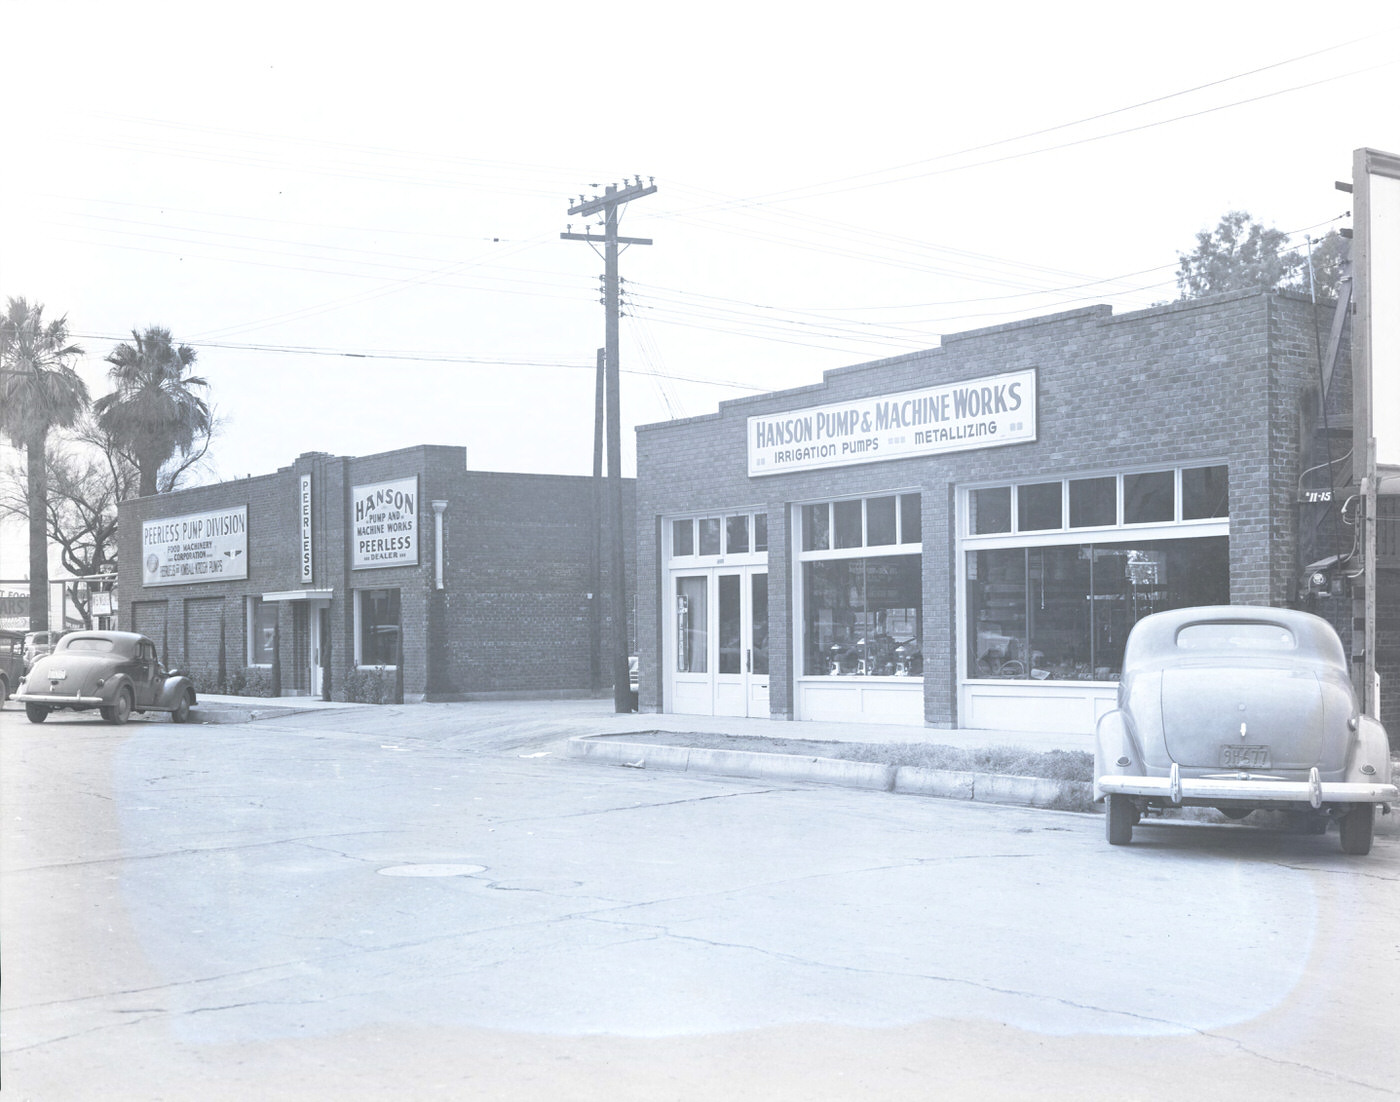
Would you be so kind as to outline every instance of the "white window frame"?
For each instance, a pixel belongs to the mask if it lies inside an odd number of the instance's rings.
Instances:
[[[263,601],[261,597],[256,595],[247,595],[245,599],[245,616],[246,626],[244,644],[245,667],[271,670],[273,664],[269,662],[262,663],[253,661],[255,645],[254,634],[256,623],[255,613],[260,604],[264,606],[276,609],[277,602]]]
[[[403,631],[402,587],[380,585],[354,589],[353,614],[354,661],[356,670],[383,670],[387,672],[396,672],[398,668],[397,663],[367,665],[363,664],[362,647],[362,599],[364,594],[381,590],[398,589],[400,596],[400,616],[399,629],[401,636]]]

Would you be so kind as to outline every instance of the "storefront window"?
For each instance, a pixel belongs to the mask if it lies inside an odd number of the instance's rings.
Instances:
[[[1069,480],[1070,509],[1070,527],[1077,528],[1113,526],[1117,520],[1117,477],[1110,476],[1084,479]]]
[[[749,544],[749,516],[741,514],[725,517],[726,535],[726,554],[731,555],[748,553],[750,549]]]
[[[978,535],[1009,533],[1011,529],[1011,490],[1009,486],[973,490],[970,495],[970,533]]]
[[[1017,491],[1019,531],[1055,530],[1062,527],[1062,482],[1055,482],[1020,486]]]
[[[695,551],[694,534],[694,523],[692,519],[673,521],[672,555],[678,557],[688,557],[694,555]]]
[[[704,556],[718,556],[721,552],[721,520],[717,516],[698,520],[699,534],[699,555]]]
[[[807,505],[801,509],[803,543],[804,631],[802,672],[804,676],[906,676],[922,674],[921,640],[922,632],[921,554],[916,553],[921,542],[921,503],[917,492]],[[869,554],[870,550],[886,548],[904,553]],[[766,611],[766,577],[761,601]],[[756,587],[753,600],[756,608],[760,600]],[[767,666],[766,646],[763,658],[765,673]]]
[[[400,629],[400,591],[396,589],[358,590],[357,597],[358,621],[357,644],[358,650],[357,665],[365,667],[396,667],[398,660]]]
[[[767,523],[767,514],[754,514],[754,552],[763,553],[768,550]]]
[[[248,665],[253,666],[271,666],[273,662],[277,617],[277,602],[264,602],[261,597],[249,597],[248,602]]]
[[[921,674],[921,554],[891,556],[829,559],[804,563],[805,676],[900,676]]]
[[[1111,681],[1119,677],[1124,644],[1130,628],[1144,616],[1168,609],[1229,602],[1228,536],[967,551],[968,675],[975,678]]]
[[[1125,524],[1149,523],[1164,523],[1173,521],[1175,508],[1174,489],[1175,476],[1173,471],[1158,471],[1138,474],[1123,475],[1124,499],[1124,515],[1123,520]]]

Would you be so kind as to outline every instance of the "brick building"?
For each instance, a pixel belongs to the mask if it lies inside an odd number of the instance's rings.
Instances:
[[[121,626],[154,637],[169,662],[194,670],[201,690],[269,688],[275,671],[283,693],[362,699],[402,690],[405,700],[452,700],[494,695],[578,696],[612,691],[608,663],[600,652],[611,613],[606,553],[593,581],[593,492],[590,478],[468,471],[462,447],[424,446],[362,457],[307,453],[277,473],[125,502],[119,507]],[[634,483],[624,483],[624,524],[632,530]]]
[[[638,620],[642,710],[967,727],[1088,731],[1114,700],[1123,640],[1138,617],[1167,608],[1212,603],[1300,605],[1329,616],[1349,638],[1351,596],[1340,576],[1310,593],[1299,586],[1306,565],[1351,547],[1346,523],[1320,527],[1314,506],[1299,504],[1299,487],[1316,475],[1312,462],[1320,335],[1328,334],[1332,311],[1290,296],[1247,292],[1175,304],[1119,316],[1103,305],[949,336],[935,349],[830,371],[820,385],[726,402],[716,414],[638,429]],[[1400,587],[1393,553],[1384,576],[1378,657],[1384,683],[1400,685]],[[1382,705],[1394,713],[1393,688]]]

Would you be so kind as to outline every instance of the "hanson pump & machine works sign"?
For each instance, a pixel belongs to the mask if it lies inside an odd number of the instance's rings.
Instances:
[[[248,540],[247,507],[243,506],[147,521],[142,524],[143,587],[244,579],[248,578]]]
[[[1036,372],[1024,371],[787,412],[748,417],[748,474],[756,476],[928,455],[1034,441],[1036,437]]]
[[[378,568],[418,564],[418,481],[415,477],[352,487],[352,569]]]

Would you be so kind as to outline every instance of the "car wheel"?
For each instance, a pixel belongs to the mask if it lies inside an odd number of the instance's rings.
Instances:
[[[3,706],[9,698],[9,688],[7,679],[3,676],[0,676],[0,706]]]
[[[1127,845],[1131,840],[1134,824],[1137,818],[1135,806],[1129,796],[1119,794],[1109,794],[1106,799],[1106,808],[1105,821],[1107,842],[1112,845]]]
[[[1228,819],[1236,821],[1244,819],[1252,812],[1253,808],[1224,807],[1215,808],[1221,814]]]
[[[182,724],[190,722],[191,706],[190,692],[183,693],[179,702],[172,711],[171,716],[173,722]]]
[[[25,703],[25,709],[28,720],[32,723],[43,723],[48,716],[50,710],[47,706],[33,703]]]
[[[114,704],[100,709],[102,718],[105,722],[116,725],[120,725],[126,723],[133,709],[133,702],[132,695],[129,689],[123,688],[118,695]]]
[[[1351,855],[1365,855],[1369,853],[1373,842],[1375,804],[1360,804],[1351,809],[1340,819],[1340,835],[1342,852]]]

